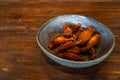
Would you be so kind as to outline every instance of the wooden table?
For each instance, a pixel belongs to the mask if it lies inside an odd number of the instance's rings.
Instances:
[[[95,0],[85,0],[87,1],[81,0],[82,1],[76,0],[24,0],[0,0],[0,80],[120,80],[120,1],[118,0],[101,0],[102,2]],[[116,40],[116,44],[114,50],[113,50],[111,55],[104,61],[99,64],[92,67],[79,69],[70,68],[68,67],[62,66],[53,61],[44,55],[43,54],[39,48],[36,41],[36,34],[41,25],[47,21],[52,18],[64,14],[75,14],[87,16],[95,19],[106,25],[110,28],[114,35]]]

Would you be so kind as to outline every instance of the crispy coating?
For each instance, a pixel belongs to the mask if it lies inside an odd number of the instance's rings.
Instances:
[[[81,48],[77,46],[73,46],[73,47],[67,50],[67,52],[78,54],[82,53],[81,52]]]
[[[86,55],[84,54],[88,53],[89,54],[91,59],[95,59],[96,57],[96,52],[94,48],[94,47],[100,43],[101,34],[95,31],[94,31],[93,27],[89,26],[86,28],[81,27],[81,25],[79,23],[75,25],[76,24],[71,24],[73,25],[69,27],[66,23],[63,23],[63,33],[52,39],[51,39],[49,44],[48,45],[49,49],[53,50],[58,53],[57,56],[65,59],[76,61],[82,61],[87,60],[87,56],[86,59],[80,56]]]
[[[94,34],[87,43],[85,47],[81,47],[79,50],[79,54],[82,53],[86,52],[90,50],[91,52],[90,53],[96,52],[92,50],[95,48],[92,48],[100,42],[101,34],[97,34],[99,33],[95,34]]]
[[[72,29],[65,23],[63,23],[63,35],[66,36],[71,36],[72,34]]]
[[[73,41],[68,41],[62,44],[57,48],[54,50],[57,52],[63,52],[63,51],[72,47],[75,45]]]
[[[51,39],[48,45],[48,48],[52,50],[52,49],[56,48],[59,44],[54,42],[54,39]]]
[[[62,35],[57,36],[54,40],[54,42],[59,44],[62,43],[66,42],[67,41],[74,40],[72,37],[68,38]]]
[[[72,37],[70,38],[64,37],[63,35],[60,35],[51,40],[48,47],[51,49],[53,49],[60,44],[74,39]]]
[[[59,53],[59,54],[56,55],[61,58],[68,59],[63,53]]]
[[[99,33],[95,34],[90,38],[90,39],[87,44],[87,47],[90,48],[94,47],[96,45],[100,42],[101,34],[97,34]]]
[[[79,38],[76,43],[78,45],[83,45],[89,40],[92,35],[94,31],[94,30],[90,25],[89,27],[80,33]]]
[[[80,61],[82,60],[82,58],[76,54],[67,52],[63,53],[65,56],[67,58],[71,60]]]

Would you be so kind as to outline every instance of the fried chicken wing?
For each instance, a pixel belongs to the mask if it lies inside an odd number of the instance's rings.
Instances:
[[[81,48],[77,46],[73,46],[73,47],[67,50],[67,52],[78,54],[81,52]]]
[[[80,26],[78,30],[74,31],[72,36],[73,36],[76,41],[77,41],[82,31],[86,29]]]
[[[63,35],[66,36],[71,36],[72,34],[72,29],[65,23],[63,23]]]
[[[65,53],[60,53],[56,55],[61,58],[67,59],[67,57],[63,54]]]
[[[91,48],[98,44],[100,40],[101,36],[101,34],[97,34],[99,33],[95,34],[90,38],[90,39],[87,44],[87,47],[90,48]]]
[[[60,44],[56,43],[55,43],[54,39],[51,39],[48,45],[48,48],[52,50],[53,49],[55,48]]]
[[[66,52],[62,54],[66,55],[64,56],[70,60],[81,61],[83,60],[81,57],[76,54],[72,53],[70,53]]]
[[[82,53],[86,52],[90,50],[91,55],[92,53],[92,58],[96,56],[93,55],[94,53],[95,52],[93,47],[99,43],[101,36],[100,34],[94,34],[87,43],[85,47],[79,48],[79,54]]]
[[[51,40],[48,47],[51,49],[52,49],[60,44],[65,42],[68,41],[73,40],[72,36],[71,38],[64,37],[63,35],[60,35]]]
[[[57,52],[61,52],[65,51],[65,50],[70,48],[74,46],[75,45],[73,41],[68,41],[62,44],[57,48],[54,50]]]
[[[79,38],[76,42],[77,45],[82,45],[86,43],[90,38],[92,35],[94,31],[94,30],[90,25],[89,27],[80,33]]]
[[[63,43],[67,41],[74,40],[72,37],[68,38],[61,35],[60,35],[54,39],[54,42],[57,43]]]

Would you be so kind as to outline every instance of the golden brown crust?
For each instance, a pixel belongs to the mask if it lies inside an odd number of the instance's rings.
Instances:
[[[73,25],[70,27],[65,23],[63,23],[63,33],[59,35],[52,39],[51,40],[48,47],[52,50],[52,49],[56,52],[58,53],[57,56],[65,59],[77,61],[80,61],[87,60],[80,57],[80,55],[83,55],[87,53],[85,52],[88,52],[90,57],[91,57],[91,59],[97,58],[96,57],[96,55],[94,47],[99,43],[101,36],[101,34],[97,32],[95,32],[93,28],[90,26],[89,26],[86,28],[81,27],[80,24]]]

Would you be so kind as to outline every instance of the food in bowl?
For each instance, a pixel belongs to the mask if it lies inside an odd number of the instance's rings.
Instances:
[[[39,46],[42,51],[42,54],[44,54],[49,57],[49,58],[62,65],[70,67],[77,68],[89,67],[97,64],[105,60],[111,53],[114,48],[115,43],[115,39],[113,34],[109,28],[96,20],[85,16],[79,15],[69,14],[67,15],[63,15],[53,18],[49,20],[41,26],[39,30],[38,31],[36,38],[37,42]],[[96,54],[97,58],[91,60],[85,61],[76,61],[64,59],[57,56],[55,55],[59,53],[57,53],[49,48],[48,47],[49,44],[51,39],[56,38],[54,37],[60,34],[62,34],[63,30],[62,24],[64,23],[65,22],[68,24],[66,25],[71,25],[68,23],[76,24],[80,23],[80,24],[83,28],[87,28],[88,26],[92,26],[92,27],[96,32],[100,33],[101,36],[100,41],[98,46],[97,48],[96,46],[97,50]]]
[[[97,53],[97,49],[99,46],[101,35],[99,32],[95,31],[93,27],[92,26],[88,26],[87,28],[82,27],[80,24],[80,23],[68,25],[67,23],[63,23],[62,25],[63,31],[64,32],[51,39],[49,43],[48,48],[56,52],[57,53],[56,55],[61,58],[74,61],[83,61],[92,60],[96,58],[97,58],[96,51]]]

